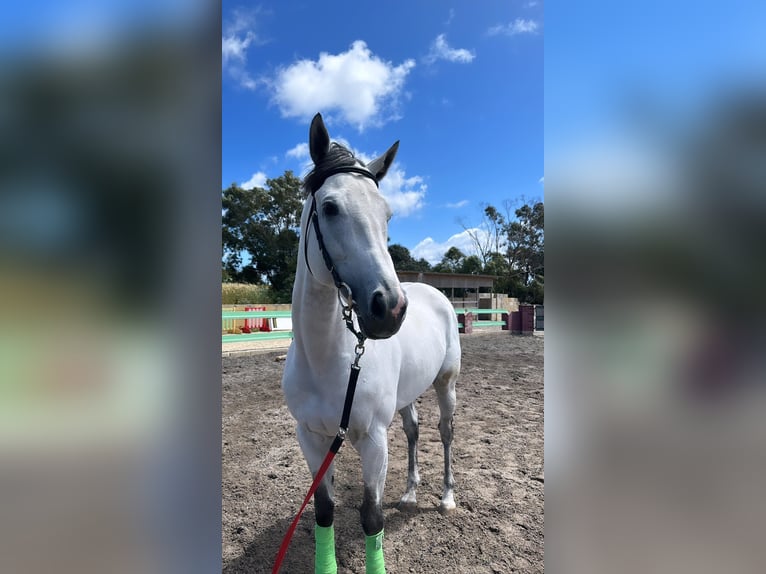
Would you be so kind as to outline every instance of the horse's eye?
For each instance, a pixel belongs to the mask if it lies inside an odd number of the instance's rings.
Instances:
[[[328,201],[328,202],[323,203],[322,208],[324,216],[334,216],[338,215],[339,211],[337,204]]]

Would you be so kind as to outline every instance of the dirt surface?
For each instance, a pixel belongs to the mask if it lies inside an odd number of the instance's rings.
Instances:
[[[460,336],[463,353],[461,376],[458,381],[453,450],[457,512],[446,518],[437,512],[442,486],[443,456],[438,430],[438,410],[434,389],[429,389],[418,401],[420,424],[420,483],[417,512],[401,512],[395,507],[406,486],[407,448],[398,414],[389,431],[389,465],[384,498],[385,528],[384,554],[389,573],[470,573],[543,572],[544,481],[543,470],[543,337],[510,336],[507,332],[495,331]],[[295,436],[295,423],[284,403],[280,387],[284,362],[274,361],[284,350],[223,358],[223,461],[222,547],[225,574],[270,572],[278,546],[312,481]],[[336,456],[336,553],[340,573],[364,574],[364,536],[357,512],[362,500],[361,466],[357,453],[347,443]],[[309,504],[298,526],[281,571],[288,574],[313,573],[313,504]]]

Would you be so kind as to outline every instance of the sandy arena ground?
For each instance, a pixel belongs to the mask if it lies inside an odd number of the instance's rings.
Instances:
[[[406,485],[407,448],[398,414],[389,431],[389,465],[384,502],[385,524],[384,551],[388,573],[543,573],[544,516],[543,433],[543,337],[512,336],[503,331],[487,331],[461,336],[463,356],[458,392],[453,449],[457,512],[446,518],[436,512],[442,488],[443,455],[438,430],[438,409],[432,388],[417,401],[420,418],[420,481],[417,512],[402,513],[395,507]],[[284,363],[274,359],[287,351],[283,348],[250,354],[232,354],[222,358],[223,481],[222,546],[225,574],[270,572],[281,540],[312,481],[295,437],[295,424],[283,401],[280,384]],[[362,500],[361,467],[357,453],[346,443],[336,458],[336,551],[340,573],[364,574],[364,537],[357,512]],[[286,574],[313,573],[313,504],[309,504],[297,529],[281,571]]]

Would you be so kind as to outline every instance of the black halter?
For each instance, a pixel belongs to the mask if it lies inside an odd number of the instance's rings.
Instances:
[[[351,295],[350,290],[346,284],[342,281],[325,246],[319,224],[318,215],[316,207],[316,193],[330,176],[342,173],[354,173],[365,176],[373,181],[378,188],[379,186],[378,181],[374,175],[366,168],[359,166],[341,166],[327,171],[324,175],[324,178],[311,190],[312,200],[309,215],[309,219],[313,222],[313,226],[317,239],[320,251],[323,257],[325,265],[331,274],[336,288],[340,291],[347,297]],[[310,265],[308,255],[308,222],[307,228],[304,234],[304,258],[309,271],[313,275]]]

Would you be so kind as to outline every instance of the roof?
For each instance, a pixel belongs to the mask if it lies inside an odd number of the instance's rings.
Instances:
[[[400,271],[396,271],[400,281],[409,282],[420,282],[428,284],[438,288],[457,288],[476,289],[484,287],[492,289],[496,276],[490,275],[481,275],[453,273],[422,272],[414,271]]]

